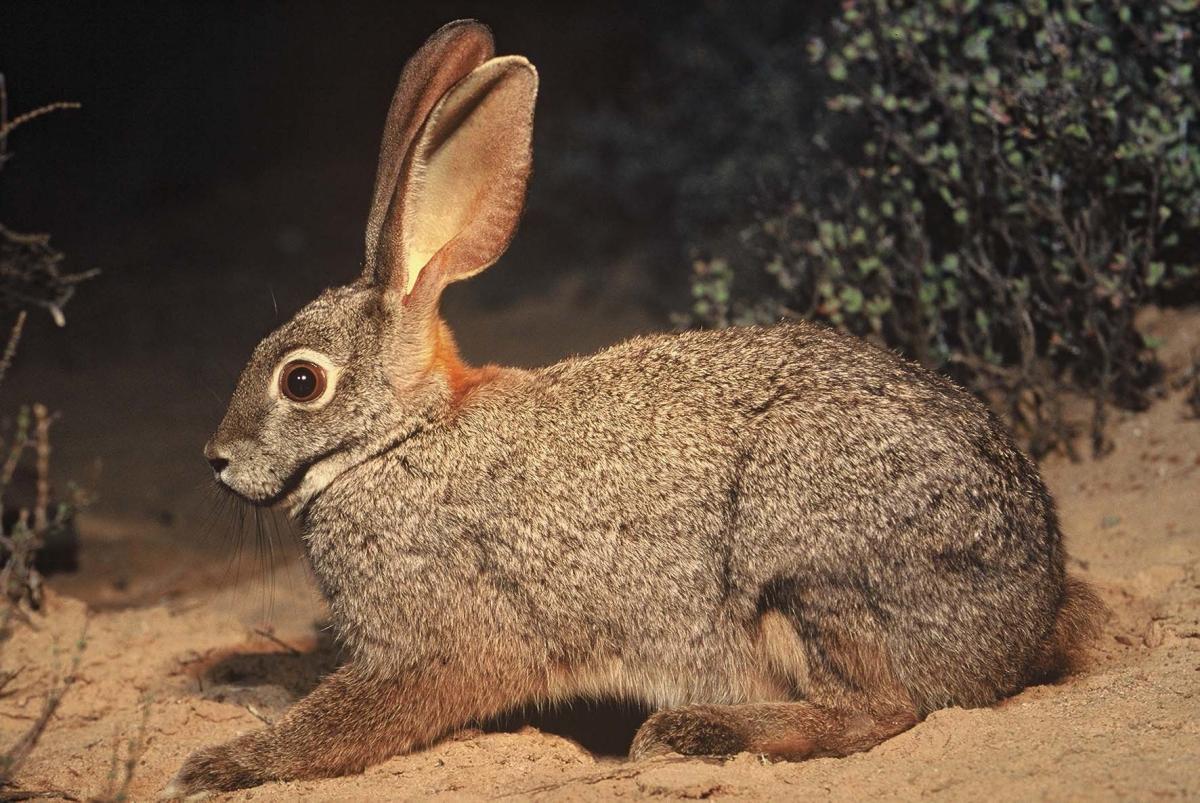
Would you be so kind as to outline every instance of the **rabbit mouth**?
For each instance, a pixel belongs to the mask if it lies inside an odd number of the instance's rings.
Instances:
[[[237,487],[226,478],[218,479],[219,486],[244,501],[257,507],[271,508],[281,505],[295,506],[296,501],[303,501],[302,497],[311,497],[312,493],[304,494],[304,488],[312,470],[324,463],[344,449],[336,448],[317,455],[298,466],[277,485],[261,481],[242,484],[257,486],[251,488]]]
[[[273,492],[258,492],[239,489],[229,482],[222,479],[217,480],[218,487],[241,500],[254,506],[267,508],[274,507],[284,502],[299,489],[309,468],[313,464],[305,464],[289,475],[279,489]]]

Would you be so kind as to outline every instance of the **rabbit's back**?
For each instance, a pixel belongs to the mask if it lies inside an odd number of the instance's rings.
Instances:
[[[480,390],[450,420],[424,431],[330,489],[311,517],[370,534],[371,572],[389,555],[378,606],[362,603],[363,589],[327,588],[335,610],[386,613],[385,599],[406,599],[404,617],[428,620],[431,640],[447,625],[447,594],[472,611],[471,625],[534,647],[533,664],[593,667],[598,691],[629,691],[661,704],[739,700],[783,691],[803,696],[806,674],[837,671],[833,647],[853,642],[884,659],[920,709],[986,703],[1021,685],[1053,622],[1063,590],[1062,553],[1053,508],[1035,469],[976,400],[939,377],[857,340],[810,324],[637,338],[593,356],[506,378]],[[762,621],[777,613],[804,645],[803,667],[789,667],[762,654]]]

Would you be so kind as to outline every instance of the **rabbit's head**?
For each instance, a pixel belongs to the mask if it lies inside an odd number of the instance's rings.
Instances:
[[[347,465],[401,437],[455,403],[487,374],[463,365],[437,310],[440,293],[448,283],[474,275],[495,262],[507,247],[521,214],[530,170],[532,120],[538,80],[534,68],[521,56],[494,57],[490,31],[476,22],[449,23],[431,37],[405,67],[389,109],[366,232],[366,252],[364,274],[351,285],[326,291],[258,345],[240,378],[228,410],[205,450],[220,483],[257,505],[308,499]]]

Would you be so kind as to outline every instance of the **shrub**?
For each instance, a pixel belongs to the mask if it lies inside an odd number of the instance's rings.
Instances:
[[[20,407],[14,425],[0,437],[0,589],[9,603],[0,622],[0,636],[2,640],[10,616],[17,614],[20,602],[37,608],[41,594],[40,579],[34,563],[38,550],[48,538],[60,535],[70,526],[72,505],[52,503],[50,492],[49,464],[50,452],[49,432],[53,417],[42,404]],[[0,384],[14,360],[29,308],[44,308],[59,325],[64,325],[63,308],[78,284],[96,273],[65,274],[59,268],[63,256],[51,247],[47,235],[19,234],[0,224],[0,312],[15,316],[0,355]],[[7,97],[4,79],[0,74],[0,169],[10,156],[7,150],[8,135],[21,125],[53,110],[76,107],[74,103],[59,103],[42,106],[10,120],[7,115]],[[23,473],[30,480],[25,499],[16,504],[14,490]]]
[[[790,194],[760,207],[734,247],[712,245],[693,267],[693,319],[711,326],[799,317],[819,319],[888,344],[961,381],[1000,407],[1036,454],[1069,442],[1073,429],[1060,412],[1064,392],[1085,393],[1092,403],[1090,430],[1095,454],[1104,453],[1107,406],[1142,407],[1158,377],[1154,346],[1137,331],[1134,315],[1142,305],[1196,297],[1200,212],[1200,126],[1196,126],[1198,0],[1139,3],[1114,0],[1024,0],[1020,2],[847,0],[823,37],[808,42],[810,57],[831,86],[809,155],[796,159]]]

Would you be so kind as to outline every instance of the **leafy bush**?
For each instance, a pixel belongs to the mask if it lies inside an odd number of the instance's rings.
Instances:
[[[1144,406],[1158,377],[1153,348],[1135,327],[1135,312],[1144,305],[1196,297],[1200,212],[1200,126],[1196,125],[1198,0],[1143,3],[1115,0],[1025,0],[1012,2],[847,0],[824,37],[808,42],[809,55],[831,87],[809,154],[796,159],[790,194],[760,207],[734,247],[716,245],[694,263],[694,320],[713,325],[799,317],[820,319],[893,346],[968,385],[1001,407],[1036,454],[1069,441],[1073,430],[1060,411],[1064,391],[1083,392],[1092,400],[1091,434],[1095,453],[1104,452],[1107,405]]]

